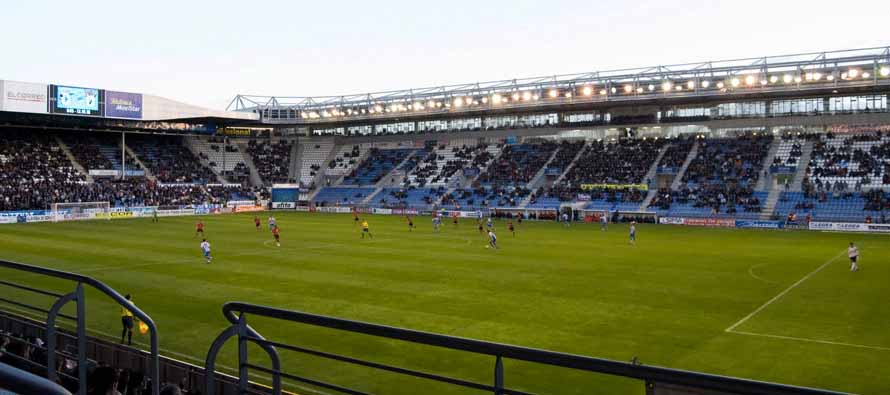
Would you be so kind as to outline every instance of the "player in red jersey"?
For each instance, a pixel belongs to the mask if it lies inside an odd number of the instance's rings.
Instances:
[[[508,223],[508,228],[509,230],[515,238],[515,229],[512,221],[511,219]]]
[[[276,242],[276,244],[279,248],[280,246],[280,233],[278,225],[272,228],[272,233]]]
[[[406,216],[407,222],[408,222],[409,232],[412,231],[415,227],[413,220],[410,216]]]
[[[203,238],[204,234],[204,224],[202,221],[198,221],[196,224],[196,232],[194,236],[192,237],[196,237],[199,233],[202,235]]]
[[[359,223],[359,218],[358,213],[356,208],[354,208],[353,207],[352,212],[354,216],[354,226],[357,226]]]
[[[261,229],[261,220],[256,216],[254,217],[254,222],[256,230],[256,231],[260,231]]]

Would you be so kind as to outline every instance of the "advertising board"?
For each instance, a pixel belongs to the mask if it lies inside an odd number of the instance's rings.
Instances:
[[[142,119],[142,94],[111,91],[105,91],[105,116],[112,118],[137,119]]]
[[[779,221],[765,220],[736,220],[734,225],[738,228],[747,228],[770,229],[779,229],[783,227],[783,222]]]
[[[854,223],[817,222],[810,222],[809,226],[809,230],[824,231],[853,232],[885,233],[890,233],[890,224],[876,224]]]
[[[33,113],[47,113],[48,109],[48,86],[45,84],[41,84],[13,81],[6,80],[2,82],[2,97],[0,97],[0,108],[3,111]]]

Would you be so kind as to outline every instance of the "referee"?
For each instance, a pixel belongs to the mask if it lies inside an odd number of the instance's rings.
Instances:
[[[121,319],[122,327],[121,344],[123,344],[125,339],[126,338],[129,345],[132,345],[132,332],[134,324],[134,318],[133,313],[126,308],[122,306],[121,311]],[[131,295],[127,294],[125,297],[128,301],[131,299]]]

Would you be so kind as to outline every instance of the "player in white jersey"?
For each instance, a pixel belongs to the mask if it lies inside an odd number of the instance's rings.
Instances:
[[[440,226],[441,222],[441,217],[439,216],[437,216],[432,218],[432,221],[434,229],[434,230],[437,234],[439,231]]]
[[[490,230],[488,232],[489,239],[489,243],[488,247],[496,249],[498,249],[498,247],[496,243],[497,242],[497,238],[494,232]]]
[[[276,227],[277,226],[277,222],[274,216],[270,216],[268,219],[268,223],[269,229],[270,231]]]
[[[601,231],[605,231],[607,230],[608,220],[607,215],[605,212],[601,215],[600,219]]]
[[[203,252],[204,258],[206,259],[206,263],[209,264],[212,260],[210,243],[205,239],[203,239],[202,244],[201,242],[200,247]]]
[[[633,245],[635,245],[636,237],[636,222],[632,221],[630,226],[629,233],[629,243]]]
[[[488,217],[486,222],[486,226],[488,230],[491,230],[493,226],[493,221],[491,217]]]
[[[570,226],[569,218],[569,214],[567,213],[563,213],[562,215],[562,219],[563,225],[567,227]]]
[[[858,260],[859,252],[857,247],[851,241],[848,248],[848,256],[850,260],[851,264],[850,271],[858,271],[859,269],[858,264]]]

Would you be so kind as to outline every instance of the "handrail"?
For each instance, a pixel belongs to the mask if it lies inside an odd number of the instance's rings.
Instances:
[[[0,389],[11,391],[18,394],[25,395],[72,395],[69,391],[59,385],[44,378],[8,365],[0,362]]]
[[[838,395],[843,394],[838,392],[715,375],[704,373],[624,362],[471,339],[331,317],[239,302],[230,302],[223,305],[223,315],[234,325],[227,330],[229,337],[234,336],[240,326],[246,325],[246,313],[333,329],[445,348],[495,356],[500,367],[502,358],[506,358],[637,379],[649,382],[670,384],[740,394],[779,395],[801,394],[814,395]],[[261,345],[282,344],[270,342],[252,334],[239,334],[239,345],[249,340]],[[284,375],[278,368],[272,368],[273,376]],[[502,368],[496,368],[498,374],[503,375]],[[501,394],[506,389],[500,388]]]
[[[73,293],[61,297],[50,312],[47,328],[47,345],[54,345],[56,340],[51,337],[54,332],[54,318],[53,313],[58,313],[58,309],[66,302],[66,298],[78,300],[78,311],[77,318],[79,322],[78,337],[85,336],[85,328],[82,328],[85,313],[82,284],[85,284],[101,292],[134,314],[137,318],[148,326],[150,339],[150,376],[152,380],[152,395],[158,395],[160,391],[160,382],[159,377],[160,371],[158,337],[157,327],[151,317],[110,287],[99,281],[87,276],[38,266],[3,260],[0,260],[0,267],[43,275],[71,281],[78,283],[77,290]],[[54,353],[53,347],[48,347],[48,360],[52,360]],[[55,368],[47,368],[48,377],[55,372]],[[80,377],[82,381],[86,377]]]

